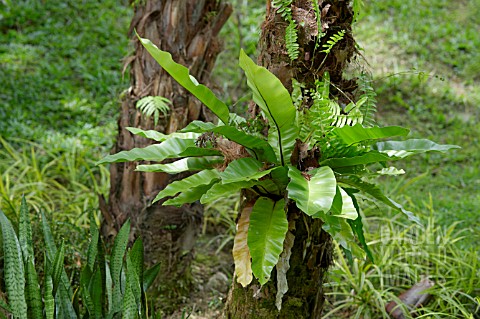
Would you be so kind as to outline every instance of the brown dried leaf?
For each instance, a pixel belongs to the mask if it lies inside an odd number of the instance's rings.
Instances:
[[[275,301],[276,307],[280,312],[282,304],[282,299],[284,295],[288,290],[288,284],[286,274],[290,267],[289,263],[291,252],[294,242],[295,236],[288,230],[284,243],[284,249],[282,253],[276,266],[277,274],[277,288],[276,303]]]
[[[253,207],[253,206],[246,206],[242,211],[239,219],[237,223],[237,231],[234,240],[233,251],[233,255],[235,266],[235,273],[237,278],[237,282],[241,284],[244,287],[251,283],[253,278],[251,264],[251,257],[249,249],[247,243],[247,239],[249,224],[250,215]]]

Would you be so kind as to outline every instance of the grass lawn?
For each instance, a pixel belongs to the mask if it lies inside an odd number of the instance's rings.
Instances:
[[[443,143],[460,145],[461,149],[442,154],[415,157],[401,166],[408,172],[401,180],[389,179],[384,182],[384,189],[412,210],[417,210],[429,202],[429,193],[433,198],[433,206],[438,221],[446,227],[457,221],[461,221],[463,226],[471,231],[471,243],[476,244],[480,238],[480,154],[479,150],[480,128],[478,122],[480,115],[480,0],[454,2],[441,0],[431,1],[391,0],[386,1],[366,1],[366,10],[356,28],[357,39],[370,66],[378,96],[379,122],[385,125],[401,125],[411,128],[411,136],[417,138],[426,138]]]

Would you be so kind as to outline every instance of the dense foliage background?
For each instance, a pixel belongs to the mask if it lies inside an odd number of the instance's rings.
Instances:
[[[399,179],[386,179],[381,183],[385,192],[421,217],[427,228],[412,227],[400,216],[392,217],[388,209],[372,203],[364,213],[372,230],[369,240],[380,259],[378,266],[385,274],[398,274],[399,270],[409,266],[414,278],[429,274],[445,289],[444,294],[465,304],[468,311],[475,312],[475,301],[462,295],[479,296],[478,267],[471,268],[480,262],[476,245],[480,239],[480,155],[478,151],[480,129],[477,123],[480,116],[480,1],[413,1],[388,0],[384,1],[365,1],[365,8],[354,28],[363,56],[357,63],[368,63],[373,78],[371,85],[377,90],[378,122],[384,125],[402,125],[412,129],[413,137],[425,137],[442,143],[460,145],[462,149],[450,153],[419,156],[404,164],[406,174]],[[57,236],[67,239],[67,266],[74,269],[83,261],[89,211],[98,213],[97,193],[108,194],[108,170],[93,165],[95,161],[107,154],[114,138],[119,97],[130,84],[122,75],[122,60],[130,48],[126,34],[133,9],[124,1],[72,1],[2,0],[0,6],[0,207],[15,223],[22,194],[26,196],[34,215],[45,209],[52,217]],[[264,8],[263,1],[239,1],[234,1],[235,11],[224,30],[225,47],[214,73],[218,91],[238,110],[246,106],[245,85],[239,85],[242,76],[236,63],[240,46],[254,56]],[[361,263],[351,268],[340,261],[332,277],[331,317],[348,318],[365,303],[375,310],[376,299],[388,290],[396,292],[413,283],[395,280],[389,288],[379,285],[379,274]],[[210,248],[197,253],[198,271],[211,274],[198,280],[207,282],[220,272],[231,276],[231,266],[217,254],[229,254],[235,217],[230,198],[207,208],[204,229],[205,236],[199,244]],[[353,277],[347,280],[354,286],[356,276],[363,273],[380,294],[373,298],[359,283],[354,287],[344,284],[350,270]],[[202,311],[220,309],[223,293],[212,289]],[[403,256],[421,251],[420,256],[406,260]],[[435,253],[449,258],[434,258]],[[348,294],[354,288],[356,295]]]

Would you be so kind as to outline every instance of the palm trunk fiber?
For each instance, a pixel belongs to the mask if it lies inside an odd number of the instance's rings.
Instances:
[[[192,120],[212,120],[211,115],[201,103],[173,80],[157,63],[142,46],[134,33],[135,30],[141,37],[149,39],[161,49],[171,53],[175,61],[189,67],[191,73],[199,82],[208,84],[209,76],[221,47],[217,35],[232,11],[231,6],[216,0],[147,0],[137,2],[129,33],[135,49],[133,55],[125,59],[125,67],[130,66],[131,86],[123,96],[120,117],[118,123],[118,137],[111,153],[148,146],[152,141],[130,133],[125,127],[136,127],[144,129],[153,129],[168,134],[184,127]],[[179,177],[162,173],[142,173],[134,171],[138,163],[114,163],[110,167],[110,190],[108,204],[101,198],[101,210],[104,217],[102,232],[106,238],[112,238],[127,219],[131,219],[132,229],[131,239],[141,235],[145,246],[145,259],[148,264],[161,263],[161,271],[158,279],[160,295],[168,301],[162,310],[171,310],[180,296],[188,295],[191,278],[190,271],[193,249],[203,212],[199,204],[185,205],[179,208],[169,206],[165,207],[151,203],[156,194],[171,182]],[[160,117],[156,126],[152,118],[146,118],[136,108],[136,102],[146,96],[163,96],[172,101],[168,115]]]

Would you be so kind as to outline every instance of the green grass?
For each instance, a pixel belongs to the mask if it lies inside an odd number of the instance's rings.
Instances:
[[[51,135],[61,135],[82,137],[82,142],[95,146],[110,144],[113,134],[113,126],[118,108],[118,97],[121,90],[126,88],[128,81],[121,79],[121,60],[127,53],[128,45],[127,30],[132,10],[122,1],[109,0],[100,2],[93,1],[26,0],[22,1],[0,1],[0,84],[0,132],[3,137],[12,137],[33,140],[48,144]]]
[[[458,220],[472,232],[471,244],[478,242],[480,234],[480,154],[478,150],[480,131],[477,121],[480,116],[480,53],[477,49],[480,45],[480,0],[452,2],[441,0],[432,1],[390,0],[386,1],[366,1],[366,10],[356,28],[357,40],[364,49],[363,53],[370,65],[378,95],[379,122],[383,125],[402,125],[412,129],[411,137],[425,137],[439,142],[460,145],[462,149],[443,154],[417,157],[402,164],[407,173],[400,181],[392,179],[384,180],[384,190],[413,210],[421,206],[432,193],[438,223],[447,226]]]
[[[397,300],[399,294],[426,277],[436,284],[428,291],[433,297],[432,302],[418,310],[422,318],[468,318],[480,308],[480,304],[471,296],[480,294],[479,260],[475,249],[459,251],[457,243],[468,240],[468,232],[457,224],[453,224],[446,228],[438,225],[435,217],[437,213],[425,206],[424,210],[431,213],[424,217],[426,221],[424,227],[401,222],[398,218],[371,218],[367,221],[372,231],[367,236],[367,240],[374,256],[375,264],[356,259],[350,264],[344,257],[338,246],[335,264],[329,275],[326,294],[328,302],[323,318],[390,318],[385,309],[385,305],[392,300]]]

